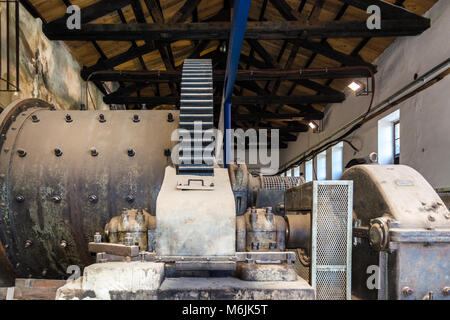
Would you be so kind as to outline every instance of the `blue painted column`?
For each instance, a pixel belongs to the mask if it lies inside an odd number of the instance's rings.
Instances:
[[[230,156],[231,136],[230,132],[231,126],[231,103],[233,90],[237,73],[239,60],[246,27],[250,6],[251,0],[235,0],[230,35],[228,50],[226,74],[225,75],[224,89],[222,101],[222,110],[223,114],[225,142],[224,149],[225,167],[228,167],[228,163],[231,161]]]

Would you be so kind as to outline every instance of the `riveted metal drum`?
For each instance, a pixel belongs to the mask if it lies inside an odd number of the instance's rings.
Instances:
[[[171,141],[172,132],[178,128],[179,111],[87,111],[57,110],[46,102],[34,98],[16,102],[7,107],[0,115],[0,259],[0,283],[8,282],[12,277],[57,278],[64,276],[69,265],[84,266],[92,261],[86,246],[96,232],[102,231],[106,223],[124,208],[147,208],[154,216],[156,200],[162,183],[165,166],[172,164],[167,148],[171,151],[176,142]]]

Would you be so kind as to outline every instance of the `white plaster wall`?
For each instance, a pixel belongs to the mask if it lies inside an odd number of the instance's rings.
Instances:
[[[39,98],[52,104],[59,109],[79,109],[82,103],[86,104],[86,82],[80,77],[81,66],[68,47],[63,41],[49,41],[42,31],[42,21],[31,16],[25,8],[20,6],[20,55],[19,60],[20,74],[20,92],[16,93],[6,92],[0,92],[0,106],[6,107],[10,103],[18,99],[29,98]],[[89,83],[89,88],[92,98],[88,104],[89,109],[104,109],[110,109],[107,105],[103,103],[103,95],[93,83]],[[0,14],[2,18],[2,62],[2,78],[6,78],[6,27],[5,22],[6,6],[3,2],[0,6]],[[11,81],[15,84],[15,47],[14,34],[11,40]],[[12,24],[15,20],[13,10],[14,6],[10,4]],[[6,86],[4,81],[0,81],[0,88],[5,90]]]
[[[378,152],[377,131],[377,123],[379,119],[400,108],[401,135],[401,148],[400,163],[412,166],[422,174],[435,188],[450,187],[450,76],[379,116],[366,123],[348,138],[361,152],[356,153],[344,142],[344,165],[353,158],[366,156],[371,152]],[[376,92],[374,106],[412,81],[415,73],[420,76],[450,57],[450,0],[439,0],[424,16],[431,18],[431,27],[422,34],[414,37],[407,37],[399,38],[379,56],[374,63],[379,67],[376,76]],[[370,101],[370,97],[355,97],[352,93],[347,93],[347,99],[341,104],[334,104],[327,107],[323,132],[318,134],[310,133],[304,133],[300,134],[297,141],[289,143],[288,149],[281,151],[281,167],[321,140],[366,111]],[[331,147],[328,151],[327,176],[331,179]]]

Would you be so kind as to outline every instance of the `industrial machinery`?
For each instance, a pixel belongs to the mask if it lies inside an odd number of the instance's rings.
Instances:
[[[362,299],[449,299],[450,275],[450,214],[444,203],[431,186],[417,171],[405,165],[364,165],[353,167],[343,173],[341,179],[354,181],[354,201],[353,233],[354,239],[352,261],[353,294]],[[368,283],[368,277],[371,273],[375,275],[375,283]]]
[[[147,208],[151,214],[155,215],[156,201],[163,180],[165,167],[171,163],[170,151],[175,144],[170,138],[173,131],[177,129],[179,120],[179,111],[70,111],[57,110],[46,102],[36,99],[15,101],[0,114],[0,282],[4,285],[12,282],[13,277],[56,278],[67,277],[66,271],[69,265],[85,266],[93,262],[87,244],[96,232],[102,231],[107,222],[125,208]]]
[[[315,181],[307,184],[300,178],[252,176],[243,164],[231,164],[229,169],[218,167],[213,156],[214,149],[211,62],[203,60],[186,60],[183,70],[180,111],[62,111],[41,100],[31,99],[18,101],[7,107],[0,116],[0,285],[8,285],[15,277],[64,278],[71,267],[84,268],[83,276],[74,278],[58,290],[58,299],[347,299],[354,297],[372,299],[397,299],[448,298],[448,260],[450,235],[449,213],[440,199],[419,173],[405,166],[357,165],[347,170],[340,181]],[[381,281],[375,289],[367,287],[370,266],[378,267]],[[177,129],[178,141],[170,141]]]

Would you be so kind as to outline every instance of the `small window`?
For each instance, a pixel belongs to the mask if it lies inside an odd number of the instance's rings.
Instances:
[[[337,180],[341,177],[343,170],[343,142],[341,142],[332,147],[332,178],[333,180]]]
[[[292,173],[290,168],[287,172],[286,170],[286,177],[291,177]]]
[[[394,149],[394,164],[399,164],[400,162],[400,121],[396,121],[393,125],[394,131],[393,137]]]
[[[294,168],[294,177],[300,177],[300,167],[298,166]]]
[[[317,180],[326,180],[326,151],[324,151],[317,155]]]
[[[312,181],[313,179],[313,160],[311,159],[305,163],[305,181],[308,182]]]
[[[396,163],[395,155],[398,151],[398,162],[400,151],[400,110],[397,110],[383,118],[378,121],[378,163],[383,164],[392,164]]]

